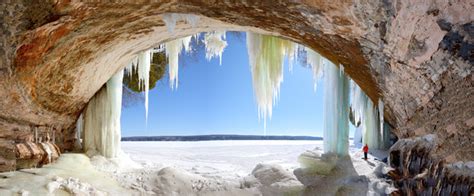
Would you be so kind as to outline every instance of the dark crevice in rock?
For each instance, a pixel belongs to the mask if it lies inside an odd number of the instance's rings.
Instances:
[[[438,25],[444,30],[449,30],[449,32],[445,35],[440,43],[439,47],[444,50],[448,51],[454,56],[460,57],[464,60],[468,61],[470,64],[474,64],[474,43],[470,42],[473,38],[474,27],[474,22],[468,23],[461,26],[464,27],[460,30],[456,30],[452,28],[446,23],[438,21]]]
[[[451,31],[452,27],[452,24],[448,22],[444,19],[441,19],[437,21],[438,26],[443,30],[445,31],[449,31],[447,32]]]

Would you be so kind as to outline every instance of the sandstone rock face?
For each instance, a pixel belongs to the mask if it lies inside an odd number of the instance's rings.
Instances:
[[[0,90],[0,138],[18,143],[30,140],[34,129],[53,130],[57,144],[63,152],[73,148],[75,122],[88,101],[114,73],[125,66],[137,52],[171,39],[204,31],[221,30],[251,31],[280,36],[311,47],[335,63],[342,64],[345,70],[376,103],[380,98],[385,104],[385,118],[394,128],[394,133],[401,138],[411,137],[432,133],[437,135],[439,139],[433,153],[449,162],[474,159],[474,77],[472,73],[474,61],[473,49],[474,45],[473,3],[469,1],[458,1],[454,2],[433,0],[359,1],[304,0],[300,1],[206,1],[174,0],[154,2],[113,3],[87,3],[57,0],[48,2],[14,1],[0,4]],[[162,20],[163,14],[168,12],[191,13],[201,16],[199,22],[193,27],[182,22],[177,23],[174,33],[168,32]],[[0,154],[6,160],[9,154]]]

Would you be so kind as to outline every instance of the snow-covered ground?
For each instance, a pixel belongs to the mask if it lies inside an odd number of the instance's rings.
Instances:
[[[322,153],[322,141],[202,141],[200,142],[122,142],[122,149],[126,155],[121,160],[108,160],[102,157],[88,158],[81,154],[65,154],[55,163],[42,168],[3,173],[0,179],[0,195],[8,195],[20,193],[33,193],[30,195],[44,195],[54,193],[54,195],[65,195],[72,193],[83,195],[99,195],[103,194],[116,195],[170,195],[278,195],[289,194],[299,195],[305,192],[305,187],[296,178],[292,171],[300,167],[298,160],[299,155],[309,150],[318,153]],[[352,163],[349,162],[351,172],[355,170],[356,174],[366,176],[363,186],[368,186],[368,194],[387,191],[387,184],[377,179],[374,170],[380,163],[370,156],[368,162],[362,159],[363,154],[356,148],[351,145],[350,151]],[[379,167],[379,171],[386,168]],[[332,184],[338,184],[337,180]],[[310,195],[314,192],[306,192]],[[128,157],[135,162],[131,162]]]

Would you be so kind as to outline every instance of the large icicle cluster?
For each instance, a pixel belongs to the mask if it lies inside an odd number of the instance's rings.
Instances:
[[[335,153],[339,155],[348,155],[349,133],[349,94],[350,88],[349,79],[343,72],[343,70],[338,68],[328,60],[324,60],[324,77],[325,87],[324,110],[324,153]]]
[[[190,43],[193,36],[187,36],[187,37],[175,39],[164,44],[166,52],[166,55],[168,59],[169,67],[170,86],[173,90],[178,87],[178,83],[179,55],[184,46],[184,48],[187,53],[191,50]],[[163,14],[163,20],[168,29],[170,33],[174,31],[177,21],[184,21],[189,24],[193,27],[197,24],[199,20],[199,16],[192,14],[171,13]]]
[[[354,139],[355,144],[360,145],[368,144],[369,149],[385,149],[389,147],[390,143],[390,139],[389,130],[384,122],[383,115],[383,103],[380,99],[376,107],[369,98],[360,88],[353,80],[351,83],[352,94],[351,92],[351,106],[354,116],[356,122],[361,122],[360,126],[356,128]]]
[[[145,90],[145,114],[146,120],[147,122],[148,114],[148,102],[149,84],[150,72],[151,66],[152,50],[147,50],[139,53],[137,57],[133,58],[131,63],[126,67],[125,68],[125,72],[127,72],[130,78],[133,76],[133,72],[134,70],[138,73],[139,83],[140,88]]]
[[[122,94],[122,90],[123,70],[121,70],[112,77],[107,83],[90,101],[84,113],[84,139],[83,137],[85,151],[89,156],[100,155],[110,158],[114,158],[118,156],[120,151],[121,130],[120,125]]]
[[[249,58],[249,62],[252,75],[254,91],[258,108],[259,119],[264,119],[264,134],[266,134],[266,120],[272,116],[272,108],[279,95],[280,84],[283,80],[283,69],[284,57],[287,55],[293,57],[297,47],[295,43],[272,36],[263,35],[247,32],[247,47]]]
[[[227,43],[225,40],[226,31],[215,31],[213,32],[209,32],[204,35],[204,39],[203,41],[205,45],[206,51],[206,59],[209,60],[215,57],[219,57],[220,66],[222,63],[222,56],[223,52],[227,45]]]

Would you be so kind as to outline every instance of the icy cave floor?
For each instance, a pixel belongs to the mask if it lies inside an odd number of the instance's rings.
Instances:
[[[72,194],[79,195],[277,195],[282,194],[299,195],[305,192],[304,187],[295,177],[293,170],[300,167],[298,156],[308,150],[322,153],[322,141],[204,141],[202,142],[122,142],[122,148],[126,157],[119,160],[109,160],[98,156],[90,158],[82,154],[67,153],[62,155],[56,163],[35,169],[28,169],[0,174],[0,195],[68,195]],[[381,181],[374,172],[381,169],[386,170],[377,158],[370,155],[367,161],[362,159],[363,155],[359,148],[351,145],[350,152],[353,168],[357,174],[366,176],[368,180],[367,187],[367,194],[385,192],[387,184]],[[350,186],[347,181],[334,180],[334,182],[327,182],[323,186],[334,186],[339,183],[345,183]],[[377,152],[382,157],[384,152]]]

